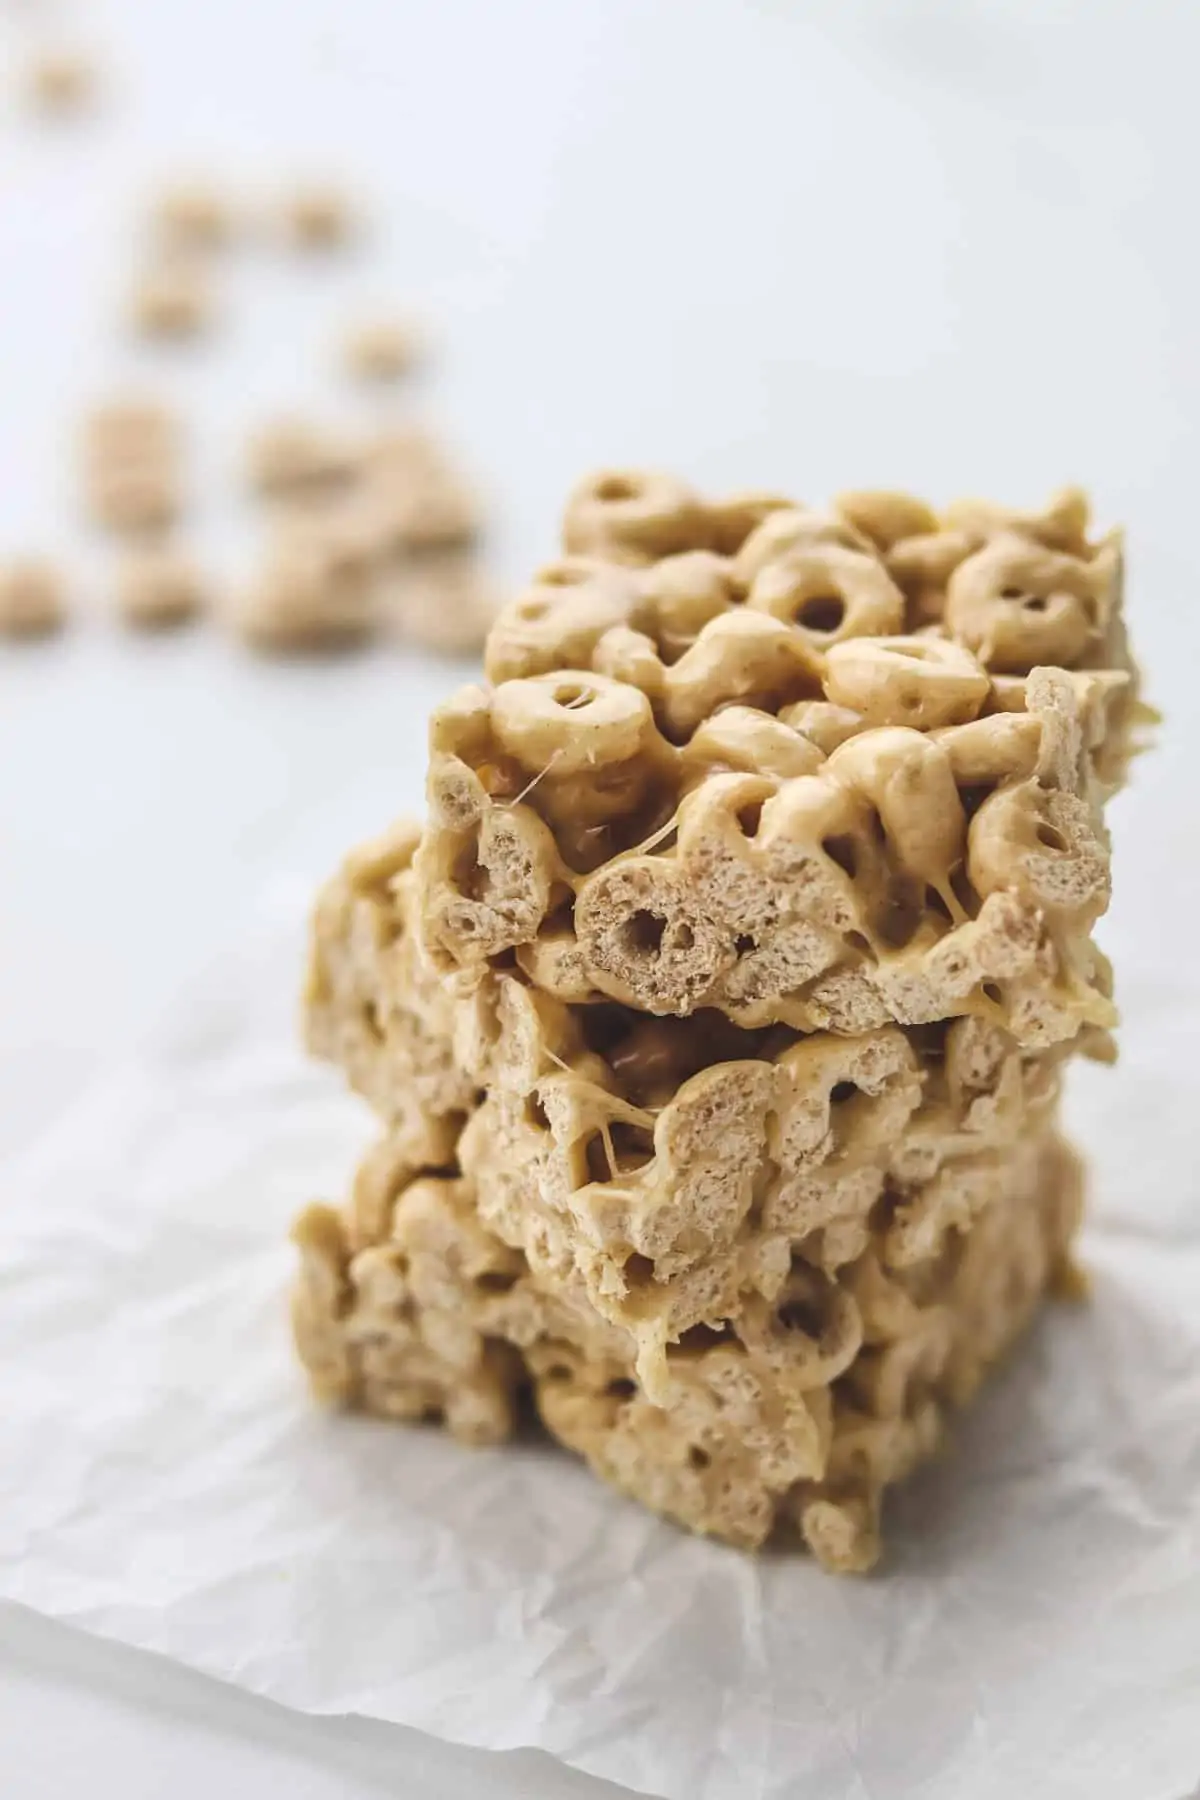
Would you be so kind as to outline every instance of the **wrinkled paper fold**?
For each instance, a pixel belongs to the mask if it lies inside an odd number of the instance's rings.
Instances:
[[[1007,1800],[1026,1788],[1044,1800],[1182,1800],[1200,1777],[1200,1264],[1195,1073],[1161,1023],[1197,997],[1158,989],[1150,966],[1119,1074],[1087,1071],[1073,1099],[1073,1125],[1100,1171],[1086,1256],[1095,1276],[1094,1304],[1048,1316],[956,1431],[950,1452],[893,1504],[885,1572],[868,1580],[835,1580],[797,1557],[748,1557],[682,1535],[596,1484],[579,1463],[541,1446],[472,1452],[441,1436],[315,1412],[292,1361],[286,1322],[289,1217],[309,1197],[339,1197],[370,1123],[328,1072],[307,1067],[293,1039],[302,906],[292,892],[265,905],[243,943],[176,1004],[155,1042],[98,1086],[0,1176],[0,1595],[98,1634],[160,1653],[303,1711],[370,1715],[491,1749],[533,1744],[585,1769],[671,1800],[902,1800]]]

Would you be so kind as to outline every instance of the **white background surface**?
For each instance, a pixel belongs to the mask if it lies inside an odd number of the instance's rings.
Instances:
[[[0,654],[0,1148],[33,1136],[91,1076],[138,1038],[279,869],[318,877],[353,839],[419,802],[425,711],[457,672],[399,652],[311,668],[254,665],[215,632],[154,646],[126,643],[103,619],[105,559],[74,527],[69,435],[82,404],[137,374],[182,400],[196,425],[195,541],[232,578],[248,548],[235,503],[237,444],[255,417],[274,405],[345,406],[324,374],[339,323],[393,297],[431,321],[441,353],[424,398],[484,479],[499,522],[497,564],[513,577],[547,551],[560,495],[579,471],[604,460],[665,462],[709,484],[767,482],[815,499],[840,485],[896,481],[938,497],[973,489],[1032,504],[1064,477],[1089,481],[1104,516],[1130,522],[1134,629],[1171,722],[1167,745],[1117,810],[1125,877],[1105,940],[1120,965],[1196,906],[1198,857],[1177,828],[1197,811],[1185,777],[1198,743],[1189,717],[1199,639],[1194,515],[1200,387],[1192,189],[1200,142],[1192,83],[1197,34],[1191,10],[1166,1],[1040,4],[1019,0],[568,0],[117,0],[56,10],[10,0],[0,25],[0,548],[69,554],[86,618],[62,643]],[[605,1790],[532,1757],[512,1766],[381,1730],[298,1719],[24,1617],[0,1615],[0,1744],[7,1795],[174,1795],[581,1794]],[[308,274],[259,242],[224,265],[221,331],[195,355],[138,362],[112,324],[143,198],[161,171],[222,173],[259,197],[302,169],[344,175],[372,212],[374,241],[346,265]],[[47,19],[95,47],[106,90],[94,120],[36,129],[14,107],[12,74]],[[1195,1021],[1172,1018],[1168,986],[1137,993],[1132,1030],[1160,1009],[1185,1052]],[[1138,1120],[1168,1142],[1177,1125],[1137,1094]]]

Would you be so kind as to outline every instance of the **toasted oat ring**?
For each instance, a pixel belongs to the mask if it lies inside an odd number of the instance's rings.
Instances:
[[[753,582],[746,605],[754,611],[764,613],[794,628],[816,649],[823,650],[848,637],[886,635],[903,629],[904,598],[877,558],[833,543],[796,551],[763,569]]]
[[[672,860],[645,855],[610,863],[585,880],[577,893],[575,925],[588,976],[596,987],[627,1004],[653,1014],[690,1013],[734,959],[732,943],[698,907],[691,885]]]
[[[734,557],[732,572],[735,587],[746,593],[765,568],[797,552],[825,545],[835,545],[869,554],[873,553],[872,542],[851,521],[837,513],[829,514],[799,504],[772,510],[745,539]]]
[[[530,587],[501,610],[491,626],[486,649],[485,667],[488,678],[495,683],[537,675],[565,667],[587,668],[599,640],[610,628],[626,624],[635,612],[639,596],[629,573],[589,557],[565,557],[539,571]]]
[[[947,640],[914,635],[869,639],[850,639],[831,647],[827,657],[825,687],[829,700],[860,712],[867,726],[908,725],[921,730],[968,722],[977,716],[989,693],[989,678],[969,652]]]
[[[1087,803],[1063,789],[1050,790],[1031,780],[1000,788],[983,802],[970,825],[968,840],[968,872],[973,887],[983,897],[1000,890],[1014,891],[1052,916],[1069,919],[1095,919],[1107,905],[1110,888],[1108,861],[1097,838]]]
[[[1077,663],[1097,636],[1102,595],[1097,590],[1097,573],[1090,565],[1012,534],[991,541],[959,565],[950,576],[945,607],[946,628],[990,669],[1022,675],[1038,665],[1069,667]]]
[[[563,544],[566,551],[640,565],[682,551],[707,547],[709,532],[702,500],[688,485],[667,474],[645,471],[603,470],[580,481],[568,499],[563,522]]]
[[[604,764],[627,761],[641,749],[655,729],[647,696],[627,685],[588,671],[563,670],[553,673],[501,683],[492,697],[492,726],[499,745],[525,768],[537,772],[552,766],[556,777],[593,770]]]

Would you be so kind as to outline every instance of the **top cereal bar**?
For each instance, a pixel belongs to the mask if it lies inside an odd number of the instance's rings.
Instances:
[[[1101,805],[1123,778],[1140,709],[1123,625],[1121,537],[1090,537],[1086,498],[1070,489],[1032,516],[966,501],[938,514],[904,494],[853,493],[821,512],[766,494],[710,503],[667,476],[606,472],[579,486],[566,508],[563,555],[499,615],[487,640],[486,686],[463,690],[432,720],[428,826],[416,862],[423,944],[438,971],[469,988],[487,968],[517,967],[536,987],[575,1005],[610,999],[659,1016],[715,1007],[744,1028],[773,1024],[850,1034],[975,1014],[1032,1049],[1107,1030],[1115,1020],[1108,967],[1090,935],[1109,898],[1109,852]]]

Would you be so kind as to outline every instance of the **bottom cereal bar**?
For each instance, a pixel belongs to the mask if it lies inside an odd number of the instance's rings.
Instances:
[[[509,1435],[527,1389],[548,1431],[617,1488],[687,1527],[749,1548],[797,1529],[823,1566],[837,1570],[865,1570],[877,1558],[880,1497],[937,1445],[946,1406],[966,1401],[1063,1270],[1080,1204],[1075,1157],[1052,1131],[1011,1145],[987,1205],[966,1229],[947,1234],[936,1256],[912,1267],[891,1267],[876,1239],[831,1277],[797,1258],[774,1301],[750,1297],[735,1320],[693,1327],[667,1348],[661,1405],[649,1400],[637,1375],[636,1344],[628,1331],[597,1314],[580,1279],[547,1286],[532,1273],[525,1256],[483,1225],[471,1181],[447,1168],[422,1167],[410,1132],[385,1140],[366,1158],[345,1211],[312,1205],[294,1227],[302,1258],[293,1315],[299,1350],[319,1396],[393,1419],[439,1418],[466,1443],[490,1443]],[[424,1151],[437,1156],[436,1131]]]

